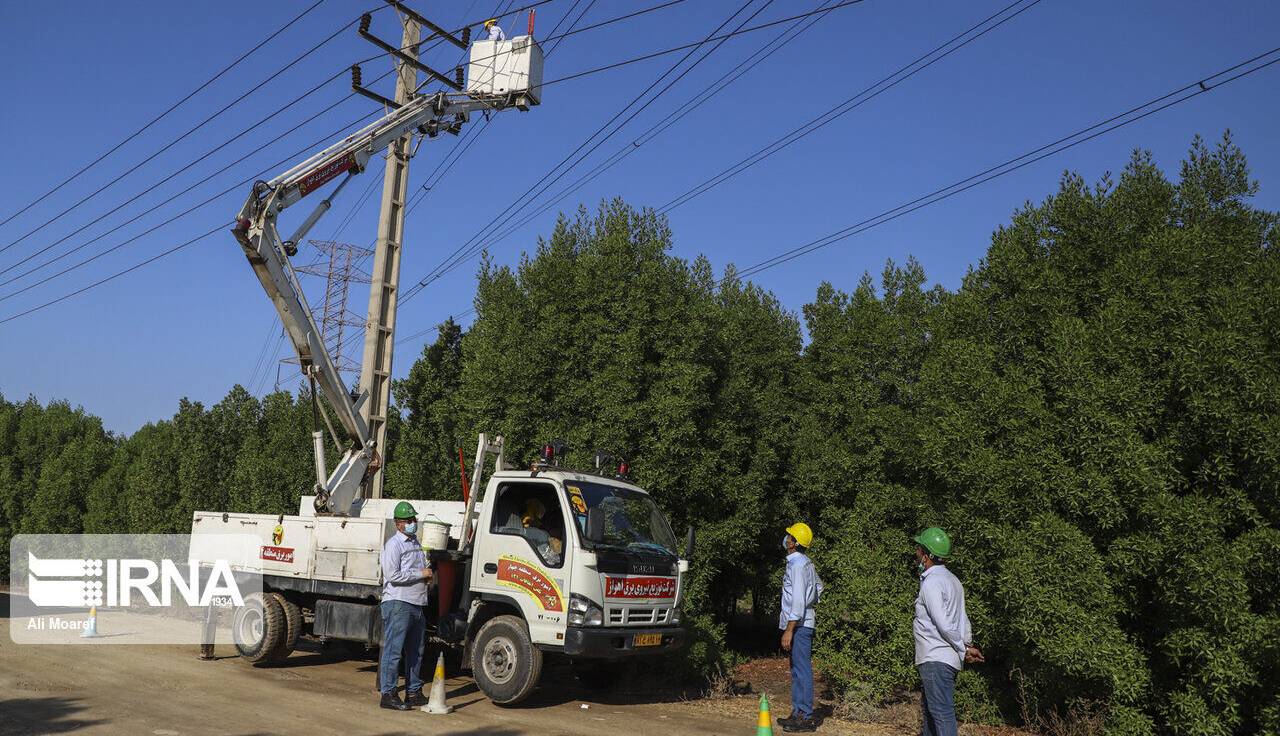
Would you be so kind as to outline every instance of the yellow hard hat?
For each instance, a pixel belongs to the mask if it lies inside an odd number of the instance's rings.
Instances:
[[[499,21],[495,18],[490,18],[484,22],[484,26],[486,29],[497,23]]]
[[[803,522],[797,522],[786,529],[787,534],[794,538],[797,544],[806,548],[810,547],[813,540],[813,533],[809,526]]]

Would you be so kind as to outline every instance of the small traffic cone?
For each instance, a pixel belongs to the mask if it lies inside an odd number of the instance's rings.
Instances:
[[[98,636],[96,621],[96,606],[93,606],[90,611],[88,621],[80,636],[82,638],[93,638]]]
[[[773,736],[772,720],[770,712],[770,707],[766,695],[762,693],[759,703],[759,709],[758,722],[756,736]]]
[[[428,705],[420,707],[422,711],[432,714],[450,714],[454,709],[446,704],[445,681],[445,672],[443,654],[442,652],[438,658],[433,677]]]

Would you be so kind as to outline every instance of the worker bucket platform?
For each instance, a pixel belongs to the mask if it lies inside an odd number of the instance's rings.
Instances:
[[[523,110],[531,106],[540,104],[543,72],[543,51],[533,37],[526,35],[503,41],[480,40],[472,43],[467,73],[467,93],[475,99],[504,98],[504,106],[511,105]]]

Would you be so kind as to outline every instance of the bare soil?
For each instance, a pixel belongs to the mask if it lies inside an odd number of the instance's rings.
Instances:
[[[448,702],[457,709],[449,716],[433,716],[418,711],[396,712],[378,708],[375,660],[351,656],[350,649],[308,643],[281,665],[254,668],[236,656],[230,643],[219,644],[214,661],[199,661],[195,647],[143,645],[17,645],[8,638],[8,593],[0,593],[0,694],[0,734],[150,734],[154,736],[182,736],[200,734],[445,734],[449,736],[560,734],[602,735],[659,733],[668,736],[754,733],[759,691],[767,690],[775,717],[789,713],[789,686],[784,659],[754,661],[743,673],[752,677],[752,694],[723,698],[694,698],[675,692],[621,688],[604,694],[581,689],[566,665],[553,663],[545,670],[540,688],[519,707],[501,708],[486,700],[469,677],[455,676],[447,680]],[[876,736],[912,733],[906,725],[855,723],[828,717],[819,733]]]

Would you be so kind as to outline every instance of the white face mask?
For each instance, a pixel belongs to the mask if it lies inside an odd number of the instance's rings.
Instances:
[[[788,544],[789,540],[791,539],[790,535],[784,535],[782,542],[782,549],[788,553],[790,552],[790,548]]]

